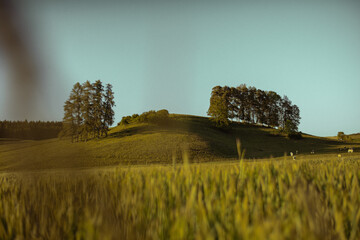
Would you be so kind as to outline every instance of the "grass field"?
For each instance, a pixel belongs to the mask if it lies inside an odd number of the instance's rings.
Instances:
[[[360,164],[359,143],[346,144],[327,138],[322,138],[304,134],[302,140],[291,140],[278,135],[274,129],[251,125],[233,123],[231,130],[220,130],[213,127],[207,118],[179,115],[173,115],[171,121],[164,125],[134,124],[113,128],[108,138],[92,140],[88,142],[72,143],[68,140],[53,139],[40,141],[25,141],[10,139],[0,139],[0,239],[298,239],[360,239]],[[241,140],[242,147],[246,150],[245,158],[239,161],[236,142],[237,138]],[[338,150],[350,146],[356,151],[352,154]],[[287,153],[299,151],[295,161]],[[309,154],[314,149],[316,154]]]
[[[231,129],[223,130],[213,127],[208,118],[184,115],[171,115],[171,121],[162,126],[142,123],[116,127],[111,130],[108,138],[72,144],[68,139],[64,140],[54,139],[39,141],[28,141],[0,140],[0,171],[15,171],[68,168],[89,168],[105,166],[156,164],[171,164],[174,156],[177,162],[182,162],[182,151],[187,150],[190,156],[190,161],[194,163],[220,161],[232,161],[237,158],[236,139],[240,139],[246,151],[245,158],[253,160],[273,157],[276,158],[281,157],[286,153],[299,151],[298,157],[308,157],[313,149],[316,154],[336,156],[340,153],[344,156],[345,152],[339,152],[338,148],[353,147],[356,153],[360,151],[360,143],[343,143],[330,139],[303,134],[303,140],[292,140],[278,135],[275,129],[253,125],[233,123]]]
[[[15,173],[8,173],[0,176],[0,239],[359,239],[360,235],[360,164],[358,156],[345,159],[323,160],[276,160],[259,162],[185,164],[170,166],[134,166],[97,170],[89,170]]]

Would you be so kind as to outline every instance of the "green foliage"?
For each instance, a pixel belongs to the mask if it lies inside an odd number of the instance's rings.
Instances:
[[[107,135],[109,128],[114,122],[114,116],[115,114],[112,108],[115,106],[114,97],[114,93],[112,90],[112,86],[111,84],[107,84],[104,96],[103,107],[103,121],[101,126],[101,131]]]
[[[58,172],[54,174],[48,173],[8,174],[0,176],[0,239],[191,239],[335,239],[347,239],[354,240],[360,238],[360,197],[359,193],[360,171],[359,161],[354,160],[344,161],[310,160],[306,161],[283,161],[245,162],[230,164],[203,164],[199,165],[179,164],[172,166],[121,167],[114,170],[100,170],[82,171],[71,173]]]
[[[119,125],[125,125],[130,124],[133,119],[131,116],[124,116],[125,117],[122,117],[121,121],[117,124]],[[134,119],[136,119],[135,117]]]
[[[114,112],[112,107],[115,106],[114,97],[111,84],[107,84],[105,91],[101,81],[99,80],[92,84],[88,81],[81,85],[80,83],[76,83],[71,91],[69,99],[65,102],[64,109],[64,116],[63,120],[64,124],[64,128],[62,134],[64,136],[71,136],[73,141],[87,140],[92,137],[99,137],[105,134],[107,137],[107,133],[114,120]]]
[[[227,88],[223,88],[219,86],[217,86],[213,88],[211,95],[210,102],[210,106],[207,113],[210,117],[213,122],[215,122],[216,126],[219,127],[225,127],[229,126],[229,104],[227,100],[228,98],[229,92]]]
[[[300,113],[299,109],[296,105],[292,105],[291,101],[285,95],[283,99],[276,93],[272,91],[265,91],[252,87],[248,87],[244,83],[235,88],[226,86],[225,87],[217,86],[212,89],[209,108],[207,113],[216,124],[218,127],[229,126],[229,119],[236,119],[248,123],[256,123],[274,127],[279,127],[284,128],[287,120],[291,120],[297,127],[300,122]]]
[[[283,131],[284,131],[284,133],[288,135],[293,134],[297,132],[297,128],[296,124],[292,121],[290,120],[286,120]]]
[[[163,109],[158,111],[151,110],[147,112],[142,113],[141,115],[135,114],[134,114],[131,116],[126,116],[122,117],[122,120],[117,124],[120,125],[125,125],[133,123],[149,123],[160,124],[165,122],[168,121],[169,117],[169,113],[168,110]]]
[[[298,139],[296,140],[302,139],[302,134],[298,132],[298,129],[296,123],[295,123],[291,120],[287,119],[289,120],[286,120],[284,127],[282,130],[282,133],[286,135],[288,138],[293,139]]]

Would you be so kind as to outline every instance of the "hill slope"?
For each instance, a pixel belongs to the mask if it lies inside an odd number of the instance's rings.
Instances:
[[[274,135],[274,129],[253,125],[237,123],[232,123],[231,129],[223,130],[215,128],[208,118],[185,115],[171,115],[171,120],[161,126],[152,124],[142,123],[116,127],[111,130],[108,138],[92,140],[88,142],[72,143],[67,140],[54,139],[41,141],[14,141],[4,140],[0,141],[0,170],[37,169],[110,166],[120,164],[172,163],[173,159],[177,162],[182,162],[182,155],[184,151],[188,153],[192,162],[202,162],[218,160],[235,159],[237,155],[235,140],[239,137],[246,152],[245,157],[249,159],[275,157],[283,156],[284,152],[297,151],[301,154],[309,154],[313,149],[318,154],[336,152],[345,146],[354,147],[357,152],[360,144],[346,145],[330,139],[304,135],[302,140],[291,140],[284,137]]]

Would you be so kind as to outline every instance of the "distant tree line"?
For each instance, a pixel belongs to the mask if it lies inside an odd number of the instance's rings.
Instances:
[[[83,84],[77,83],[74,85],[69,97],[64,106],[64,119],[63,117],[64,128],[62,134],[64,136],[71,136],[73,142],[76,141],[86,141],[91,138],[106,136],[110,126],[114,123],[114,115],[113,106],[115,106],[114,95],[111,84],[107,84],[105,88],[100,80],[97,80],[94,84],[87,81]]]
[[[0,121],[0,138],[13,138],[31,140],[38,140],[54,138],[58,137],[59,134],[62,129],[62,122],[46,121],[48,122],[40,121],[8,121]]]
[[[157,111],[151,110],[147,112],[145,112],[139,115],[140,114],[134,114],[131,116],[126,116],[122,117],[122,120],[117,124],[120,125],[125,125],[133,123],[145,123],[143,122],[150,123],[160,123],[168,119],[169,118],[169,114],[168,110],[164,109]]]
[[[237,87],[215,86],[212,90],[210,101],[210,106],[207,113],[218,126],[229,126],[229,120],[236,120],[248,123],[256,123],[274,127],[278,127],[287,132],[297,132],[300,121],[300,109],[290,101],[287,96],[282,97],[274,91],[264,91],[251,86],[247,87],[244,83]]]

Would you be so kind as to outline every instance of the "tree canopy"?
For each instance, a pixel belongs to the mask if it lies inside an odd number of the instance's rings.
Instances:
[[[86,141],[91,138],[103,136],[103,135],[107,136],[108,129],[114,123],[114,112],[112,108],[115,104],[114,99],[114,95],[111,84],[107,84],[105,88],[99,79],[95,83],[91,83],[87,80],[84,84],[76,83],[71,91],[68,99],[64,105],[64,116],[63,120],[64,126],[63,131],[63,135],[72,137],[72,141]]]
[[[300,121],[300,111],[298,107],[291,102],[287,96],[282,97],[273,91],[264,91],[251,86],[247,87],[244,83],[237,87],[219,86],[215,86],[212,90],[210,100],[210,105],[207,113],[216,124],[219,127],[228,126],[231,120],[237,120],[248,123],[256,123],[274,127],[278,127],[291,133],[297,132]]]
[[[126,116],[122,117],[122,120],[117,124],[120,125],[125,125],[133,123],[148,123],[161,124],[165,122],[169,119],[169,114],[168,110],[164,109],[157,111],[151,110],[143,113],[139,115],[140,114],[134,114],[131,116]]]

